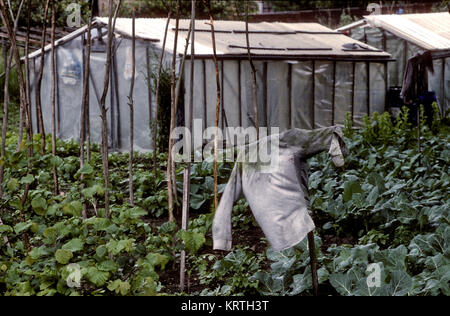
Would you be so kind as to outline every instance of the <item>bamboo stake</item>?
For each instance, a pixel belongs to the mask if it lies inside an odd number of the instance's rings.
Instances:
[[[245,25],[246,27],[246,42],[247,46],[248,58],[251,68],[252,72],[253,88],[253,103],[255,126],[257,134],[257,138],[259,139],[259,126],[258,109],[257,90],[257,86],[256,69],[252,59],[250,48],[249,33],[249,21],[248,14],[249,6],[249,2],[250,1],[246,0],[246,9],[245,7],[246,21]]]
[[[192,131],[193,119],[193,93],[194,73],[195,51],[195,35],[196,1],[192,0],[191,5],[191,42],[190,78],[189,93],[189,97],[188,126],[189,131]],[[191,163],[190,158],[184,171],[183,196],[182,219],[182,229],[187,231],[188,227],[189,218],[190,202],[190,183],[191,167]],[[186,257],[186,253],[184,250],[181,252],[180,265],[180,288],[183,293],[185,286],[185,279]]]
[[[129,96],[130,120],[130,140],[129,163],[129,201],[131,206],[134,206],[134,199],[133,176],[133,157],[134,143],[133,145],[134,139],[134,103],[133,96],[135,80],[135,9],[133,6],[132,13],[132,75],[131,79]]]
[[[221,91],[220,82],[219,69],[216,50],[215,32],[214,25],[214,20],[212,15],[210,12],[210,22],[212,38],[213,54],[213,58],[215,66],[216,74],[216,89],[217,93],[216,110],[215,130],[214,147],[214,167],[213,165],[214,173],[214,206],[216,210],[218,206],[218,175],[217,171],[218,149],[218,130],[220,114],[221,102]]]
[[[175,95],[176,94],[175,87],[175,81],[176,77],[175,73],[177,52],[178,32],[179,28],[180,12],[180,0],[177,0],[176,11],[176,23],[174,45],[172,60],[171,90],[171,110],[170,131],[170,135],[175,127],[176,114]],[[174,191],[172,179],[174,173],[172,159],[173,161],[172,154],[173,141],[171,137],[169,137],[168,159],[167,168],[167,180],[168,192],[169,214],[169,221],[173,222],[175,220],[174,215],[174,205],[176,201],[176,187]]]
[[[36,87],[36,103],[38,114],[37,120],[38,120],[39,131],[41,135],[41,154],[44,155],[45,153],[45,131],[44,127],[42,107],[41,94],[41,90],[43,75],[45,59],[45,50],[47,30],[46,24],[50,0],[46,0],[43,18],[43,23],[42,36],[41,47],[40,66],[40,70],[38,76]]]
[[[55,108],[56,92],[56,84],[55,61],[55,29],[56,23],[55,0],[52,0],[51,8],[52,12],[51,25],[52,23],[51,30],[51,57],[52,79],[51,97],[52,117],[52,153],[53,157],[57,157],[56,148],[56,112]],[[57,195],[59,190],[57,168],[54,164],[53,169],[54,194]]]
[[[102,157],[103,173],[105,181],[105,214],[106,218],[110,218],[109,203],[110,203],[109,196],[110,192],[109,173],[108,148],[107,122],[107,118],[106,99],[108,91],[109,86],[112,55],[113,51],[112,49],[112,45],[114,34],[115,24],[117,17],[118,11],[120,7],[122,1],[119,0],[113,18],[113,1],[109,0],[109,10],[108,33],[107,52],[107,56],[104,83],[104,88],[100,103],[101,109],[102,128],[101,147],[102,149],[101,153]]]
[[[89,123],[90,118],[88,109],[89,105],[89,87],[91,44],[91,31],[93,15],[93,5],[95,1],[91,0],[90,9],[90,15],[87,30],[87,34],[86,51],[84,65],[85,65],[84,72],[83,93],[81,109],[81,115],[80,138],[80,168],[83,168],[85,160],[84,150],[85,144],[85,137],[87,132],[87,156],[88,162],[90,159],[90,136],[87,130]],[[83,208],[82,215],[85,220],[87,217],[86,205],[87,204],[83,203]],[[81,180],[83,183],[84,177],[85,176],[81,175]],[[82,190],[85,186],[84,183],[81,184]]]
[[[160,93],[159,92],[161,80],[161,75],[162,69],[165,50],[168,30],[169,25],[171,17],[171,12],[169,12],[167,19],[162,47],[158,70],[156,86],[155,97],[155,117],[153,127],[153,168],[154,180],[155,186],[157,179],[157,145],[158,121],[159,103],[159,99]]]

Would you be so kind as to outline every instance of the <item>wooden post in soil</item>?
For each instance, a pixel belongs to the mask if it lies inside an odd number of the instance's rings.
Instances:
[[[187,128],[192,134],[193,116],[193,95],[194,73],[195,51],[195,35],[196,1],[192,0],[191,5],[191,41],[190,39],[191,47],[190,74],[189,92],[189,96],[188,115],[187,120],[188,124]],[[190,186],[191,164],[191,153],[187,153],[189,154],[189,159],[186,167],[184,171],[183,194],[182,221],[182,229],[187,231],[188,227],[190,204]],[[186,258],[186,254],[184,250],[181,252],[180,267],[180,288],[183,293],[185,286],[185,278]]]
[[[86,50],[84,64],[84,71],[83,92],[81,109],[80,142],[80,168],[83,168],[85,160],[85,144],[86,138],[89,139],[88,127],[89,121],[89,113],[88,109],[89,105],[89,90],[90,66],[91,44],[91,33],[93,14],[92,16],[93,9],[93,5],[94,1],[91,0],[90,9],[90,15],[88,24],[87,29]],[[83,203],[82,215],[85,220],[87,215],[86,205],[87,204]],[[90,145],[90,141],[87,141],[87,159],[90,160],[90,151],[89,149]],[[83,184],[84,177],[82,174],[80,178],[82,182],[81,186],[82,190],[85,186],[84,182]]]
[[[312,275],[313,291],[315,296],[318,296],[318,282],[317,265],[317,261],[315,249],[314,233],[312,230],[307,236],[308,240],[308,244],[310,259],[310,263]]]
[[[178,79],[176,83],[175,94],[175,113],[177,113],[179,100],[181,93],[181,87],[182,79],[184,74],[184,70],[187,53],[188,46],[192,28],[192,22],[189,27],[187,36],[186,37],[186,41],[185,48],[182,59],[179,69]],[[176,185],[175,162],[172,155],[172,162],[171,171],[172,182],[173,192],[175,192],[174,197],[175,202],[177,200],[176,189],[177,189]]]
[[[171,17],[171,13],[169,11],[166,24],[160,59],[158,67],[158,71],[156,80],[155,103],[155,118],[153,124],[153,169],[154,181],[155,187],[157,180],[157,145],[158,123],[159,101],[160,92],[159,94],[161,79],[161,75],[163,63],[166,44],[168,29]],[[150,85],[150,78],[148,78],[149,82]]]
[[[258,113],[257,86],[256,69],[252,59],[251,52],[251,48],[249,38],[249,21],[248,14],[249,6],[249,2],[250,1],[246,0],[246,7],[245,12],[246,16],[246,20],[245,24],[246,28],[246,41],[248,57],[252,72],[253,92],[253,99],[254,119],[257,136],[257,139],[259,139],[259,122]]]
[[[51,58],[52,78],[51,97],[52,119],[52,153],[53,157],[57,157],[56,146],[57,148],[56,141],[56,111],[55,107],[56,95],[56,84],[55,61],[55,33],[56,19],[55,4],[55,0],[52,0],[51,7],[52,14],[51,21]],[[57,170],[56,163],[53,167],[53,173],[54,195],[57,195],[59,190]]]
[[[176,9],[176,22],[175,33],[174,46],[172,60],[171,90],[171,112],[170,129],[169,133],[171,134],[175,127],[176,114],[175,107],[176,107],[175,102],[176,95],[175,86],[175,74],[177,51],[178,33],[179,29],[180,9],[180,0],[177,0]],[[174,191],[172,176],[173,177],[174,172],[173,168],[172,149],[173,145],[173,141],[171,137],[169,137],[168,159],[167,168],[167,180],[168,192],[169,214],[169,221],[174,221],[174,209],[176,201],[176,187]]]
[[[104,87],[100,105],[102,125],[101,144],[101,152],[102,158],[103,174],[105,181],[105,214],[106,218],[110,218],[110,213],[109,208],[110,200],[109,196],[110,192],[109,172],[108,149],[107,115],[106,100],[108,92],[111,70],[112,55],[113,51],[112,46],[113,42],[115,25],[119,9],[122,1],[119,0],[115,10],[114,17],[113,16],[113,9],[114,1],[110,0],[109,5],[108,37],[107,44],[107,56],[105,68]]]
[[[134,199],[133,176],[133,156],[134,144],[133,146],[134,138],[134,106],[133,95],[135,80],[135,9],[133,6],[132,13],[132,73],[130,87],[129,97],[130,125],[130,139],[129,162],[129,201],[131,206],[134,206]]]
[[[49,5],[50,0],[46,0],[46,2],[44,10],[42,32],[41,48],[40,65],[40,69],[37,80],[36,87],[36,106],[38,113],[37,117],[38,123],[39,131],[41,135],[41,154],[44,155],[45,153],[45,133],[43,117],[42,108],[41,94],[41,90],[43,75],[45,59],[45,52],[47,29],[47,20]]]
[[[221,91],[220,82],[219,69],[217,57],[215,36],[214,21],[210,8],[210,22],[212,38],[213,58],[215,66],[216,76],[216,90],[217,94],[216,105],[215,135],[214,140],[214,161],[213,165],[214,175],[214,208],[217,209],[219,201],[218,200],[218,175],[217,171],[218,165],[218,131],[220,114],[221,102]]]

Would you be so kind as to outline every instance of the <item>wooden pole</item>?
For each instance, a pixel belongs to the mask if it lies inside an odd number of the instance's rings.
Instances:
[[[30,0],[27,0],[27,25],[25,43],[25,52],[24,50],[25,58],[25,75],[26,83],[25,88],[27,103],[30,104],[30,91],[29,68],[29,50],[30,28],[30,14],[31,16]],[[20,109],[19,126],[17,146],[16,151],[19,151],[21,147],[23,136],[23,128],[24,122],[25,110],[21,105]]]
[[[213,58],[215,66],[216,74],[216,90],[217,94],[216,105],[216,114],[215,127],[214,150],[214,161],[213,165],[214,175],[214,206],[216,210],[219,202],[218,199],[218,177],[217,168],[218,162],[217,164],[218,158],[218,130],[220,114],[221,100],[221,91],[220,82],[219,69],[216,50],[215,32],[214,25],[214,20],[210,9],[210,22],[212,38]]]
[[[56,151],[57,147],[56,142],[56,109],[55,105],[56,97],[56,84],[55,61],[55,29],[56,23],[55,0],[52,0],[51,8],[52,12],[51,25],[52,23],[51,30],[51,57],[52,79],[51,97],[52,119],[52,154],[55,158],[57,154]],[[59,190],[57,168],[54,164],[53,169],[54,195],[57,195]]]
[[[83,168],[85,161],[85,142],[86,138],[88,139],[87,144],[87,156],[88,162],[90,159],[90,134],[88,130],[89,120],[90,120],[88,106],[89,108],[89,92],[90,87],[89,83],[90,77],[90,66],[91,44],[91,31],[93,15],[93,5],[94,1],[91,0],[90,9],[90,15],[87,29],[86,50],[84,64],[84,71],[83,92],[81,110],[80,135],[80,168]],[[87,219],[87,214],[86,205],[87,204],[83,203],[83,207],[82,214],[83,219]],[[85,185],[83,182],[84,178],[82,174],[80,178],[82,183],[80,188],[84,189]]]
[[[130,123],[130,140],[129,163],[129,201],[131,206],[134,206],[134,199],[133,176],[133,167],[134,135],[134,105],[133,96],[135,80],[135,9],[133,6],[132,13],[132,74],[130,86],[129,99]]]
[[[420,111],[420,105],[418,105],[417,108],[417,129],[418,147],[418,152],[421,153],[421,128]]]
[[[170,129],[169,134],[171,134],[175,127],[176,113],[176,104],[175,106],[176,90],[175,83],[176,77],[175,70],[176,66],[177,48],[179,26],[180,12],[180,0],[177,0],[176,9],[176,23],[174,45],[172,60],[171,90],[171,112]],[[169,221],[174,221],[174,209],[176,201],[176,188],[173,187],[173,180],[172,178],[174,173],[172,160],[172,153],[173,141],[171,137],[169,137],[168,159],[167,168],[167,180],[168,192],[169,214]]]
[[[108,150],[108,139],[106,98],[108,93],[109,84],[111,72],[111,63],[113,50],[112,45],[113,42],[115,25],[119,9],[122,1],[120,0],[117,5],[113,17],[113,0],[109,0],[109,13],[108,30],[107,53],[107,57],[105,69],[104,87],[103,92],[100,103],[101,109],[102,129],[102,133],[101,140],[103,173],[105,181],[105,214],[106,218],[110,218],[110,212],[109,207],[110,201],[109,197],[110,191],[109,171]]]
[[[247,46],[248,58],[251,68],[252,72],[253,92],[253,101],[254,119],[257,136],[257,139],[259,139],[259,126],[258,109],[257,80],[256,73],[256,69],[252,59],[250,47],[249,34],[249,21],[248,14],[249,6],[249,2],[250,1],[246,0],[246,9],[245,7],[246,21],[245,25],[246,27],[246,42]]]
[[[191,5],[191,49],[190,72],[189,95],[189,107],[187,120],[188,124],[188,129],[192,135],[193,115],[193,103],[194,81],[195,50],[195,29],[196,7],[196,1],[192,0]],[[190,201],[190,185],[191,163],[190,158],[184,171],[183,194],[182,223],[182,229],[187,230],[188,228],[189,217]],[[180,286],[182,292],[185,288],[185,276],[186,254],[184,249],[181,254],[180,275]]]
[[[181,87],[182,79],[184,74],[184,70],[187,53],[192,27],[192,22],[189,27],[187,36],[186,37],[186,42],[184,51],[181,63],[179,70],[178,79],[176,84],[175,99],[175,113],[178,113],[178,106],[179,100],[181,93]],[[177,190],[176,175],[175,170],[176,172],[176,165],[172,155],[172,157],[171,176],[174,195],[174,199],[176,202],[177,198]]]
[[[45,52],[47,29],[47,18],[50,0],[47,0],[45,5],[43,19],[42,37],[41,44],[40,69],[38,76],[36,87],[36,96],[37,118],[38,123],[39,131],[41,135],[41,154],[44,155],[45,153],[45,131],[43,117],[41,95],[41,90],[43,75],[45,59]]]
[[[315,250],[314,232],[312,231],[307,235],[308,237],[308,245],[310,257],[310,261],[312,276],[313,287],[313,291],[315,296],[318,296],[318,283],[317,264],[317,260]]]
[[[154,180],[155,186],[157,179],[157,168],[158,164],[157,157],[157,141],[158,127],[159,121],[158,123],[159,102],[159,98],[160,94],[159,92],[161,81],[161,75],[164,57],[167,37],[168,29],[171,17],[171,11],[168,14],[165,30],[163,42],[160,59],[158,68],[158,72],[156,81],[155,102],[155,117],[153,127],[153,170]]]

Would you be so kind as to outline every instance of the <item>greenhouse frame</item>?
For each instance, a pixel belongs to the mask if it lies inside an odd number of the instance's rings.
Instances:
[[[436,96],[441,113],[443,114],[449,109],[450,101],[450,15],[447,11],[442,13],[407,14],[397,15],[373,15],[367,16],[362,20],[337,29],[337,31],[344,33],[355,39],[388,52],[396,61],[389,64],[389,87],[401,87],[404,73],[408,59],[419,53],[430,51],[433,57],[434,74],[429,73],[429,90],[434,91]]]
[[[384,111],[387,87],[387,68],[391,55],[316,23],[249,23],[250,48],[253,62],[257,71],[258,126],[279,127],[281,131],[292,128],[312,129],[344,123],[348,112],[356,124],[361,124],[363,115]],[[221,91],[221,127],[246,127],[255,125],[253,106],[252,74],[247,51],[245,23],[238,21],[214,21]],[[162,49],[166,19],[136,19],[136,76],[134,104],[135,112],[134,148],[139,151],[152,151],[151,124],[155,114],[154,81],[148,79],[157,67]],[[79,139],[84,62],[87,26],[55,42],[56,52],[55,70],[57,77],[57,137],[64,139]],[[126,151],[129,147],[129,114],[128,97],[131,74],[132,19],[119,18],[116,22],[110,87],[107,98],[109,145],[113,150]],[[215,125],[216,99],[216,75],[209,21],[197,20],[195,37],[194,90],[193,118],[202,120],[204,128]],[[96,18],[92,30],[92,41],[89,120],[92,142],[99,142],[101,133],[99,102],[103,87],[106,57],[107,18]],[[51,131],[51,108],[50,95],[51,81],[50,44],[45,48],[46,54],[42,87],[42,107],[46,132]],[[30,63],[33,130],[37,133],[35,92],[41,51],[37,51],[29,55]],[[177,73],[180,73],[181,58],[184,53],[190,20],[180,20],[177,54]],[[175,37],[175,20],[171,20],[165,48],[164,66],[170,69]],[[184,87],[190,87],[190,62],[186,61],[183,79]],[[186,120],[188,109],[189,89],[183,87]]]

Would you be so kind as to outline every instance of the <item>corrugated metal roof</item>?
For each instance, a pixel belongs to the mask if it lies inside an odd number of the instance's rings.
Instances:
[[[389,15],[373,15],[365,17],[365,19],[369,26],[382,28],[397,36],[409,41],[425,49],[432,50],[446,50],[450,49],[450,15],[447,11],[443,13],[415,14]]]
[[[308,56],[319,57],[330,56],[348,58],[390,58],[389,54],[343,35],[317,23],[275,23],[264,22],[249,24],[250,47],[253,55],[286,57],[291,56]],[[217,56],[242,56],[247,54],[245,30],[245,22],[237,21],[214,21]],[[156,45],[161,47],[163,41],[166,19],[136,19],[136,37],[143,39],[156,41]],[[213,55],[212,42],[209,21],[205,20],[196,20],[196,26],[195,45],[196,55],[203,56],[209,56]],[[180,20],[180,31],[179,35],[177,53],[184,54],[187,33],[191,20]],[[119,18],[116,22],[116,32],[124,36],[131,37],[132,28],[131,19]],[[171,19],[170,23],[166,46],[166,50],[172,52],[174,44],[174,36],[175,20]],[[351,51],[343,49],[343,44],[356,43],[369,50]],[[97,20],[105,24],[109,23],[107,18],[98,18]]]

